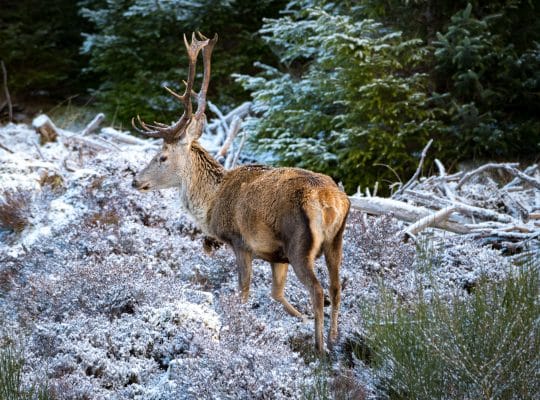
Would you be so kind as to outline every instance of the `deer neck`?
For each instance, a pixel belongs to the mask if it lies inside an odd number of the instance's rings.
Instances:
[[[209,234],[208,220],[208,216],[215,198],[216,194],[225,174],[225,169],[205,150],[196,142],[192,144],[189,160],[189,173],[186,174],[187,178],[184,183],[180,188],[180,195],[183,205],[186,210],[194,219],[200,228],[204,233]]]

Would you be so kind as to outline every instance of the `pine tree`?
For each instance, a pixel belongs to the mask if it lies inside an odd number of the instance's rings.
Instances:
[[[401,34],[363,16],[357,9],[314,1],[296,1],[289,4],[288,15],[278,19],[267,20],[261,32],[283,63],[282,70],[261,64],[263,72],[256,76],[239,75],[237,78],[252,94],[258,116],[250,120],[247,127],[255,138],[258,148],[284,164],[297,165],[325,172],[343,182],[348,191],[354,191],[357,185],[371,184],[378,180],[396,181],[395,173],[405,175],[418,163],[414,153],[421,149],[429,139],[440,131],[441,125],[437,118],[439,110],[430,104],[427,89],[428,75],[414,71],[427,53],[418,39],[405,40]]]

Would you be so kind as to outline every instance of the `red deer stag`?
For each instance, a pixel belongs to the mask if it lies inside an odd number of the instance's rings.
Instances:
[[[323,353],[323,289],[314,272],[314,260],[324,253],[330,277],[331,324],[328,339],[329,348],[336,341],[338,334],[338,317],[340,302],[340,285],[339,272],[342,255],[342,238],[350,204],[348,198],[328,176],[297,168],[275,168],[258,165],[241,166],[227,171],[197,142],[206,121],[205,112],[207,91],[210,79],[211,54],[218,37],[208,39],[199,33],[200,41],[193,34],[191,44],[183,36],[189,59],[188,77],[184,93],[180,95],[166,87],[164,88],[183,103],[184,111],[179,120],[171,125],[159,123],[147,124],[137,117],[140,128],[132,121],[134,128],[147,136],[165,139],[162,149],[133,180],[133,187],[141,191],[179,187],[181,203],[205,234],[231,246],[236,256],[240,295],[243,301],[247,301],[252,274],[252,258],[257,257],[272,263],[272,297],[283,305],[284,309],[293,316],[302,317],[301,313],[284,298],[284,287],[289,263],[291,264],[298,278],[309,291],[314,313],[316,349]],[[203,82],[198,94],[193,89],[197,56],[201,50],[203,59]],[[191,96],[197,97],[197,109],[193,115]]]

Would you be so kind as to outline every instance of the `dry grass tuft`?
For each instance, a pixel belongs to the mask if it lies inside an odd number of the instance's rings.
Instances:
[[[40,178],[38,182],[41,187],[50,189],[54,193],[62,193],[65,189],[65,183],[63,178],[61,175],[54,173],[44,173]]]
[[[31,214],[32,196],[31,192],[18,189],[4,191],[0,197],[0,230],[3,230],[18,233],[22,232],[30,223]]]
[[[120,216],[117,211],[114,207],[113,209],[105,209],[91,214],[86,218],[85,223],[86,226],[94,226],[98,227],[109,226],[118,226],[120,222]]]

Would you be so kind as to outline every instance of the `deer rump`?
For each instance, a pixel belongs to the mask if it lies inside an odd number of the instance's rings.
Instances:
[[[208,226],[217,239],[230,245],[236,250],[241,249],[250,253],[256,257],[272,263],[291,263],[307,261],[297,259],[306,257],[312,260],[322,255],[322,245],[333,241],[343,230],[349,207],[349,201],[347,197],[328,176],[297,168],[275,168],[259,165],[250,165],[236,168],[226,174],[215,197],[214,203],[209,214]]]

